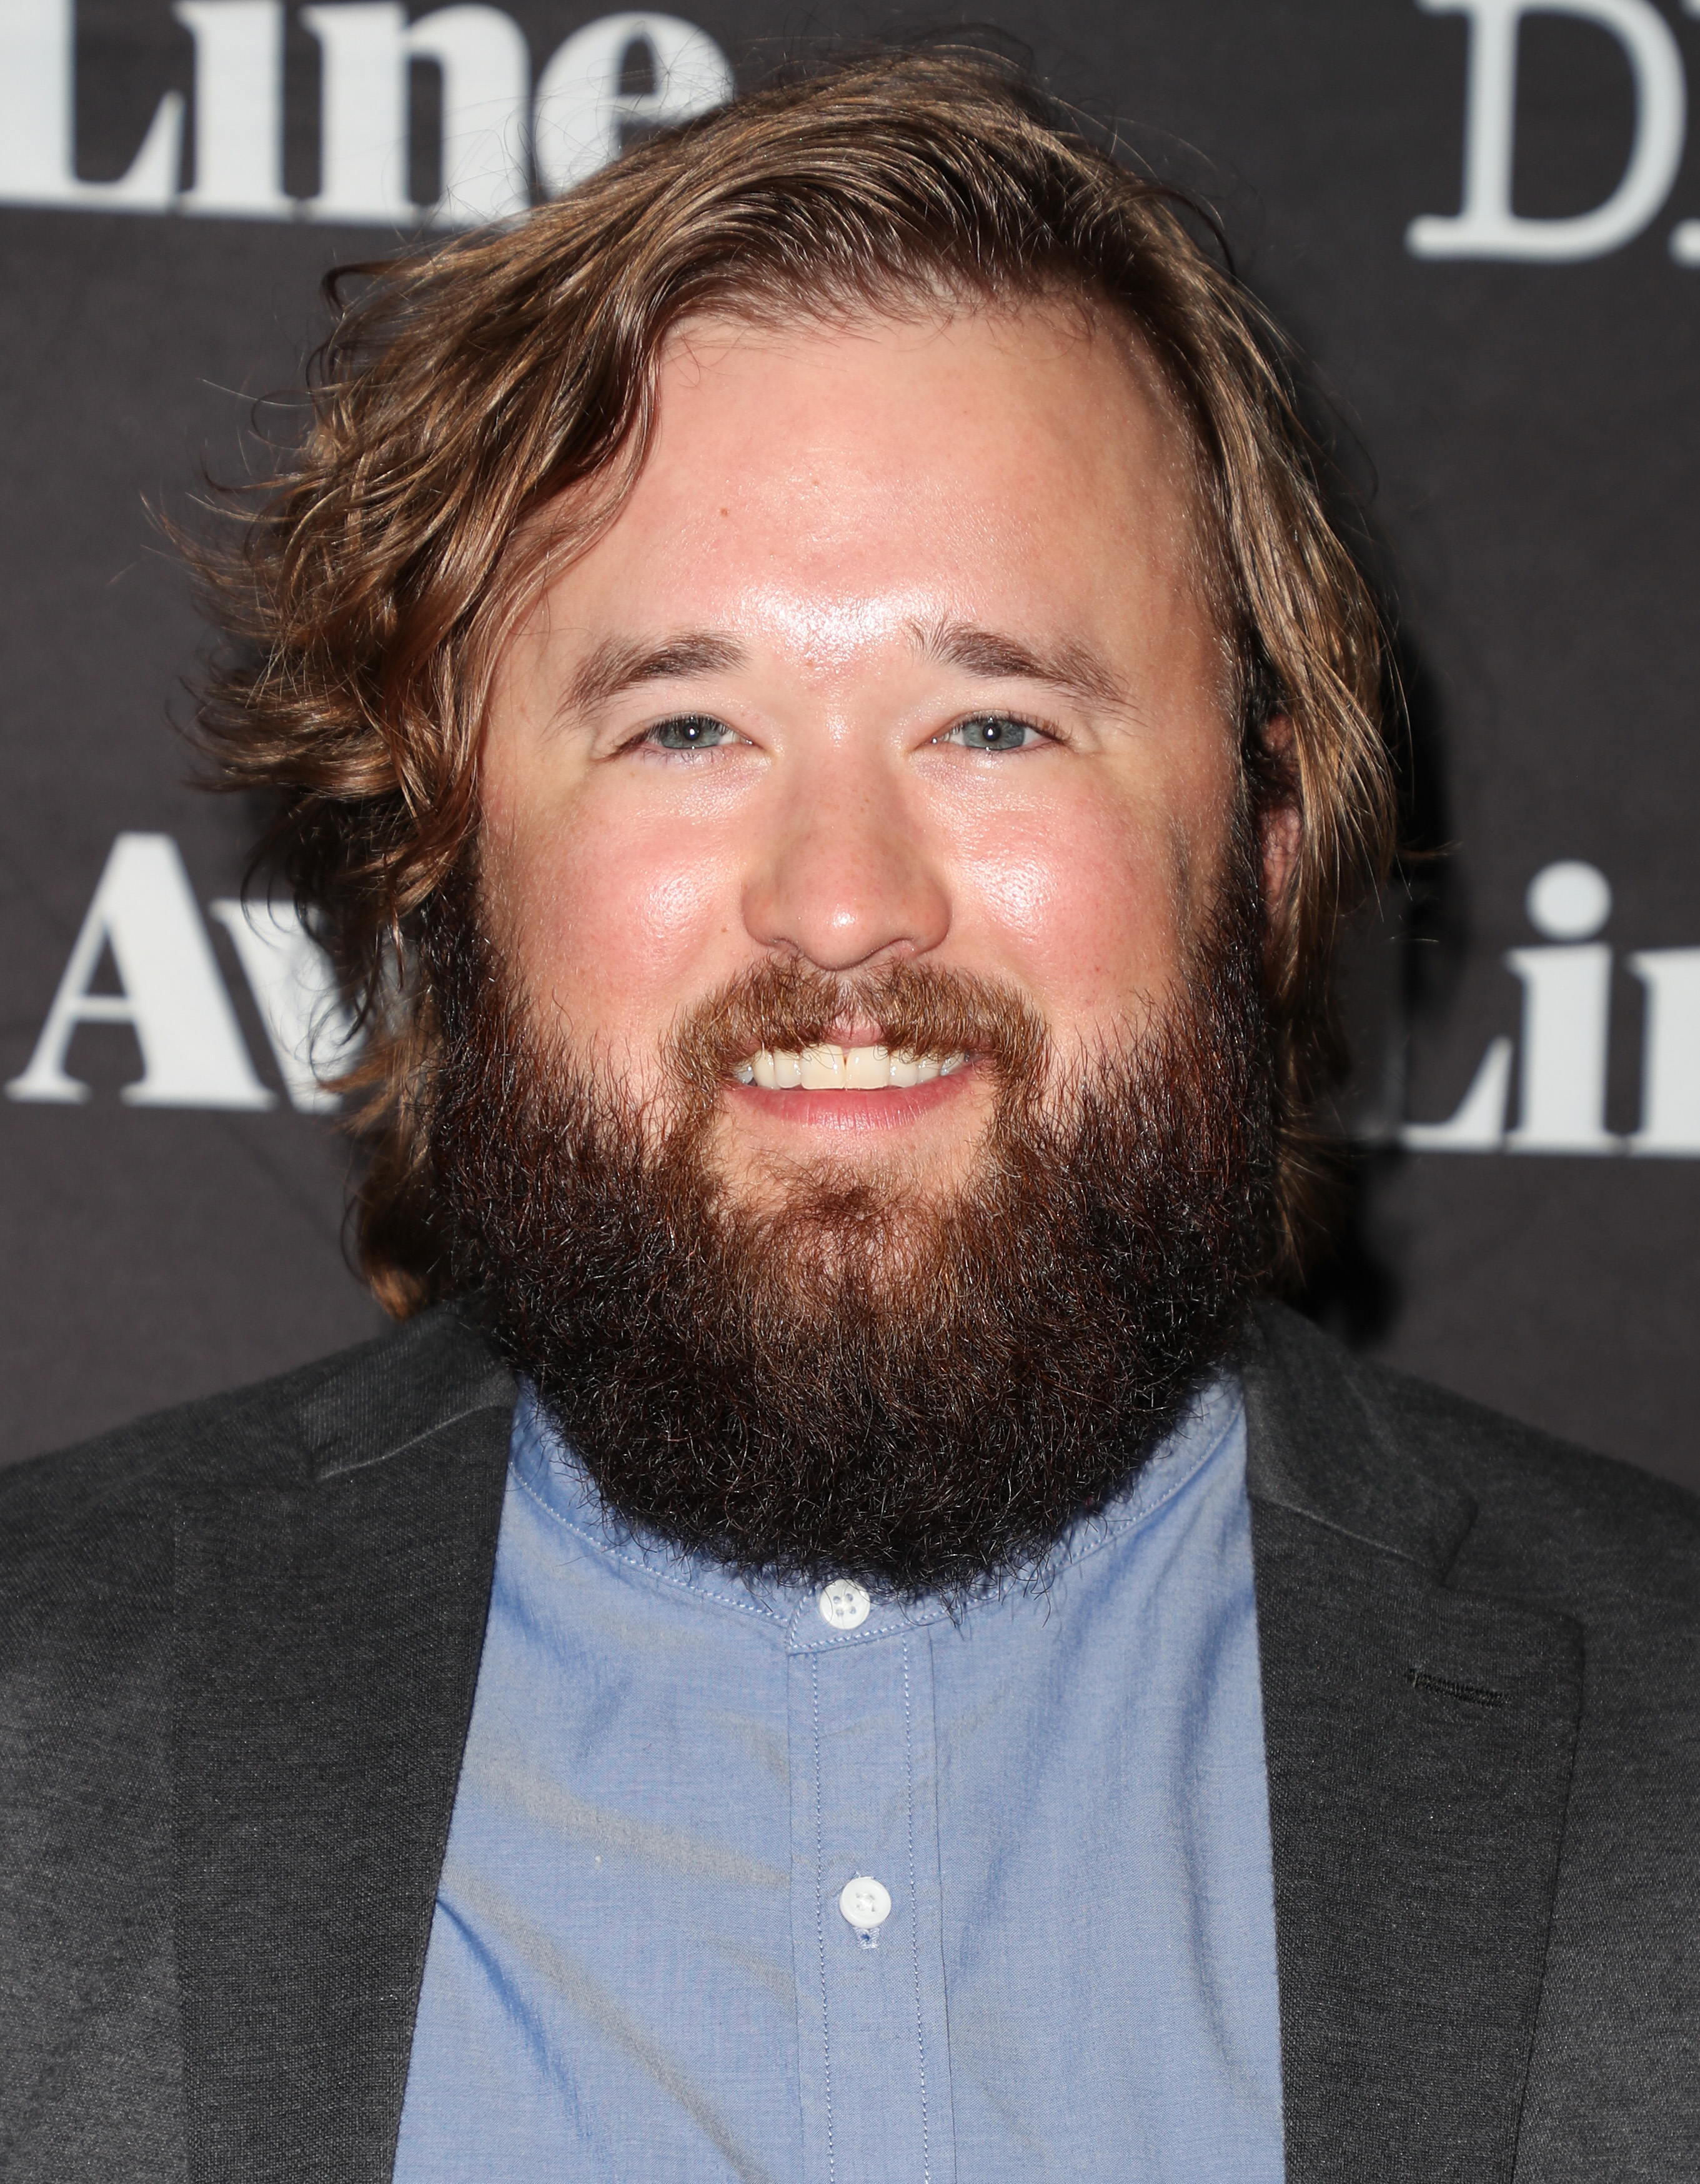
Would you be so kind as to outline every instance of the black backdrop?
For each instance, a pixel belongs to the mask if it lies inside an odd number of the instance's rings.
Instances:
[[[1395,891],[1353,946],[1350,982],[1359,1062],[1342,1118],[1361,1144],[1353,1221],[1314,1305],[1368,1350],[1578,1439],[1697,1485],[1694,1217],[1700,1209],[1700,895],[1692,851],[1700,769],[1692,730],[1697,381],[1700,159],[1684,159],[1687,80],[1700,86],[1700,23],[1651,0],[1581,0],[1519,15],[1515,0],[1127,0],[1000,14],[1053,87],[1216,199],[1256,285],[1303,339],[1378,471],[1375,519],[1398,574],[1414,701],[1416,824],[1447,855]],[[6,1201],[0,1458],[19,1458],[150,1407],[253,1378],[364,1335],[381,1323],[340,1255],[344,1158],[329,1119],[293,1102],[262,1006],[261,950],[231,924],[248,815],[196,793],[168,717],[201,641],[186,584],[148,525],[146,499],[182,510],[200,465],[236,472],[252,398],[297,377],[325,265],[381,250],[442,186],[442,143],[473,201],[493,204],[525,170],[524,48],[492,11],[442,10],[406,44],[402,7],[231,0],[0,0],[0,252],[6,413],[0,538],[5,760],[0,911],[0,1149]],[[936,25],[938,14],[703,3],[690,25],[656,15],[608,21],[551,71],[553,144],[586,158],[673,100],[710,92],[724,56],[747,77],[785,48]],[[536,74],[592,18],[568,0],[507,0]],[[495,132],[457,165],[473,109]],[[385,170],[372,131],[409,136]]]

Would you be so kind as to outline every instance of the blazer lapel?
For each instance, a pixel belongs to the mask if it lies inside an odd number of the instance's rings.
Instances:
[[[1269,1315],[1243,1367],[1274,1863],[1288,2184],[1359,2184],[1366,2177],[1482,2184],[1510,2176],[1536,2020],[1581,1697],[1581,1633],[1569,1618],[1447,1587],[1446,1577],[1475,1514],[1469,1496],[1409,1443],[1336,1351],[1287,1315]]]
[[[390,2176],[426,1946],[477,1674],[502,1507],[514,1383],[480,1341],[447,1313],[433,1313],[355,1361],[279,1429],[271,1461],[241,1490],[210,1495],[185,1514],[178,1543],[175,1615],[177,1671],[175,1883],[190,2176],[213,2184],[247,2180],[346,2184]]]

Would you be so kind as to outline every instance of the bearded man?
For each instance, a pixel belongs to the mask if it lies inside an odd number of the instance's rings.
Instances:
[[[1341,917],[1385,866],[1391,805],[1376,610],[1325,503],[1281,344],[1183,203],[1098,153],[1007,72],[936,53],[857,60],[659,136],[529,220],[379,270],[339,321],[303,439],[211,583],[236,651],[203,710],[225,780],[277,799],[268,850],[362,1011],[360,1262],[401,1329],[353,1356],[159,1418],[7,1478],[3,2142],[13,2178],[796,2180],[1675,2178],[1696,2159],[1696,1509],[1681,1494],[1350,1358],[1265,1297],[1297,1265],[1311,1217],[1305,1112],[1328,1062],[1327,958]]]

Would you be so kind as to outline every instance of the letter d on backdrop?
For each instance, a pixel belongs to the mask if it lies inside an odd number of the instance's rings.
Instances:
[[[1462,209],[1456,217],[1424,215],[1409,223],[1406,247],[1417,257],[1558,262],[1586,259],[1619,248],[1639,234],[1658,213],[1672,188],[1682,159],[1686,127],[1686,81],[1681,55],[1669,25],[1649,0],[1416,0],[1425,13],[1466,13],[1470,21]],[[1523,17],[1536,14],[1562,16],[1593,25],[1614,37],[1629,59],[1635,86],[1636,133],[1625,170],[1611,197],[1588,212],[1563,218],[1526,218],[1512,211],[1519,36]]]

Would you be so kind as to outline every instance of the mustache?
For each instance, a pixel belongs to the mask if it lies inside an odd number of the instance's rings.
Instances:
[[[1043,1020],[1011,984],[922,961],[901,961],[870,972],[836,974],[794,961],[769,960],[734,976],[680,1019],[668,1041],[666,1061],[679,1089],[702,1100],[716,1096],[737,1064],[760,1049],[796,1050],[827,1041],[835,1026],[847,1020],[869,1021],[880,1028],[880,1043],[894,1051],[948,1053],[960,1050],[991,1064],[1008,1091],[1035,1093],[1045,1079],[1052,1046]]]

